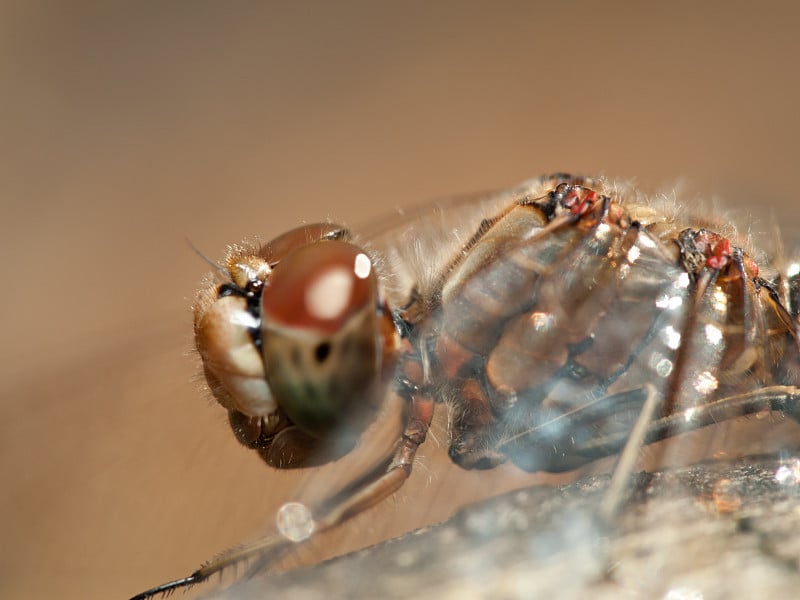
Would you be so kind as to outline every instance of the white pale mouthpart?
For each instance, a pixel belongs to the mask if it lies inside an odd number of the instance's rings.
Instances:
[[[255,329],[259,327],[259,321],[252,314],[245,310],[239,310],[234,312],[229,316],[229,320],[233,325],[248,329]]]
[[[330,269],[317,278],[309,287],[305,295],[306,308],[308,313],[321,320],[337,318],[346,308],[349,304],[353,288],[351,273],[343,267],[338,267]]]

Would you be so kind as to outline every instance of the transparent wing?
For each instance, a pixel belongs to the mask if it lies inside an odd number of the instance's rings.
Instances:
[[[493,218],[515,202],[524,198],[538,198],[552,189],[561,181],[589,181],[582,178],[557,174],[528,180],[515,188],[460,195],[409,208],[400,209],[390,216],[352,228],[358,242],[371,252],[382,275],[391,303],[396,306],[404,306],[413,290],[425,294],[439,283],[439,279],[449,263],[458,258],[465,248],[480,229],[484,220]]]
[[[454,400],[452,457],[465,466],[492,464],[506,455],[526,470],[566,471],[621,450],[641,411],[645,386],[655,390],[660,409],[646,440],[651,442],[754,411],[734,399],[771,386],[797,386],[798,351],[795,334],[776,298],[747,273],[747,257],[739,250],[724,268],[699,267],[697,273],[689,272],[674,242],[682,232],[656,235],[643,223],[605,218],[543,219],[536,208],[523,205],[504,213],[450,272],[441,292],[441,302],[425,322],[423,336],[447,340],[438,357],[444,370],[450,373],[448,395]],[[707,407],[726,406],[712,417]],[[464,357],[452,361],[448,354]]]

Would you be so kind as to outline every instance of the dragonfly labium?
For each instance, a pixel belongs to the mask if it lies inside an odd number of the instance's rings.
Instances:
[[[361,237],[336,223],[305,224],[262,245],[233,245],[218,272],[201,288],[194,309],[195,340],[210,391],[227,412],[234,436],[275,469],[321,466],[348,454],[380,413],[388,396],[402,400],[405,422],[391,456],[365,477],[314,507],[290,503],[289,526],[255,543],[225,552],[189,575],[139,594],[137,600],[201,582],[226,567],[253,558],[268,564],[308,537],[336,527],[396,492],[409,477],[417,450],[426,438],[435,410],[449,411],[449,458],[464,469],[489,469],[508,461],[527,471],[567,472],[607,456],[620,455],[601,512],[610,519],[624,502],[626,487],[642,446],[743,415],[776,412],[800,421],[800,355],[798,341],[800,278],[797,266],[760,253],[727,222],[682,210],[674,201],[653,201],[602,180],[557,174],[532,180],[503,193],[413,212],[381,235]]]

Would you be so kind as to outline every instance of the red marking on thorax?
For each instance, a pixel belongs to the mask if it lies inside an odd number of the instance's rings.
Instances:
[[[579,191],[572,189],[566,196],[564,200],[564,205],[570,209],[571,214],[576,215],[586,214],[596,200],[598,195],[594,190],[588,190],[582,199],[580,197]]]
[[[710,268],[719,270],[726,266],[732,253],[732,250],[730,242],[727,238],[722,238],[714,247],[705,264]]]

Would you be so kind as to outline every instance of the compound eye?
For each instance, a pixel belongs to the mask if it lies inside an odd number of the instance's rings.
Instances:
[[[282,234],[260,248],[257,253],[259,257],[265,260],[271,265],[275,265],[292,252],[300,248],[325,240],[340,240],[348,237],[348,232],[344,227],[331,223],[317,223],[299,227]]]
[[[349,243],[337,241],[325,241],[300,248],[288,254],[274,270],[268,286],[262,296],[262,318],[272,325],[310,330],[323,334],[333,334],[339,331],[352,316],[375,302],[375,279],[370,259],[361,249]]]
[[[369,257],[353,244],[337,241],[324,241],[292,251],[275,267],[261,298],[262,353],[268,382],[280,407],[293,424],[312,437],[333,442],[336,446],[334,453],[340,455],[352,448],[368,423],[373,419],[379,403],[374,387],[380,380],[383,340],[378,320],[377,281]]]

